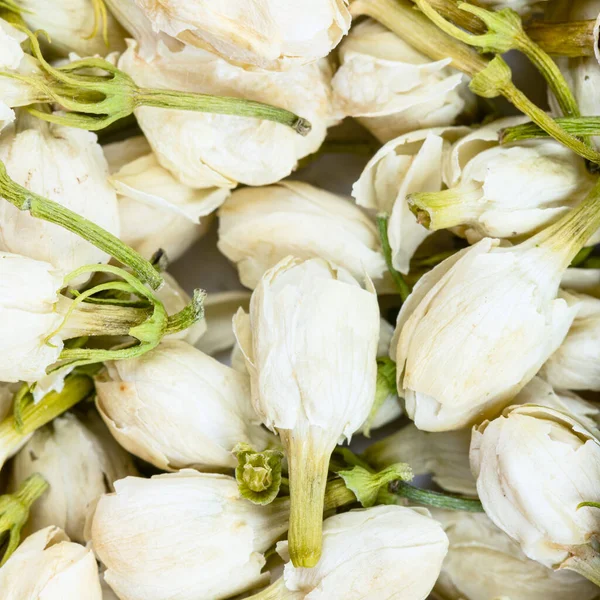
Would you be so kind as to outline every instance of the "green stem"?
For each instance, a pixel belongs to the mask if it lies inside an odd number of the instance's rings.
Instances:
[[[21,416],[23,425],[18,431],[14,415],[8,417],[0,423],[0,468],[4,463],[18,448],[26,439],[28,435],[60,415],[85,398],[93,391],[94,387],[92,379],[83,375],[72,374],[65,378],[63,390],[59,392],[54,391],[47,393],[37,405],[32,402],[23,407]]]
[[[402,302],[406,301],[412,290],[405,280],[401,273],[400,273],[394,268],[392,260],[392,252],[388,236],[388,228],[389,216],[384,214],[377,215],[377,224],[383,253],[388,270],[397,289]]]
[[[32,216],[60,226],[72,232],[86,240],[132,269],[139,278],[154,289],[160,288],[164,280],[148,261],[116,237],[95,224],[58,203],[30,191],[13,181],[8,175],[4,164],[0,162],[0,196],[22,211],[28,211]]]
[[[312,127],[309,121],[287,110],[263,103],[232,97],[221,97],[204,94],[169,90],[140,88],[135,93],[135,101],[137,106],[148,106],[160,108],[212,113],[255,118],[276,122],[290,127],[303,136],[309,135]]]
[[[327,483],[325,494],[324,507],[324,512],[355,503],[358,501],[354,493],[346,487],[346,485],[342,479],[335,479]]]
[[[559,118],[555,119],[556,123],[564,130],[572,135],[580,137],[600,135],[600,117],[592,116],[581,117]],[[544,130],[538,125],[534,123],[524,123],[524,124],[506,128],[500,132],[500,139],[501,143],[506,143],[530,139],[544,138],[549,137],[548,132]]]
[[[397,480],[391,483],[388,489],[381,490],[378,500],[380,504],[396,504],[399,497],[403,498],[429,506],[449,510],[453,510],[471,512],[485,512],[480,500],[461,496],[421,489],[415,487],[405,482]]]
[[[30,507],[49,487],[49,485],[45,479],[38,473],[35,473],[25,479],[13,497],[21,503],[22,505]]]
[[[206,297],[206,291],[195,288],[191,302],[185,308],[173,315],[169,316],[167,323],[167,327],[164,335],[168,335],[180,332],[190,327],[198,321],[202,319],[204,315],[204,301]]]

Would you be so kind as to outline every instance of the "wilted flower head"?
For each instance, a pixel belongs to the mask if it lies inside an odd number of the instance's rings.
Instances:
[[[311,62],[328,55],[350,28],[350,14],[347,8],[347,0],[311,0],[300,2],[296,0],[261,0],[249,2],[238,0],[216,4],[208,0],[201,0],[191,4],[181,0],[134,0],[151,23],[154,31],[163,32],[188,44],[207,49],[228,61],[246,68],[260,68],[272,70],[284,70]]]
[[[366,598],[397,597],[406,600],[424,600],[432,589],[447,551],[448,540],[441,527],[425,509],[390,506],[379,506],[368,509],[351,511],[328,518],[323,525],[323,556],[314,569],[297,568],[290,562],[286,563],[282,580],[277,584],[282,591],[281,597],[285,597],[283,591],[296,592],[298,600],[322,597],[332,600],[361,600]],[[289,558],[287,542],[282,542],[276,547],[283,558]]]
[[[413,48],[409,44],[375,21],[367,20],[353,27],[349,35],[340,45],[339,54],[341,64],[332,81],[335,106],[343,115],[355,117],[381,141],[386,142],[398,136],[421,128],[453,125],[460,114],[474,108],[474,98],[467,88],[466,76],[449,66],[451,58],[433,62]]]
[[[578,507],[581,502],[600,502],[600,441],[573,417],[554,409],[530,405],[508,407],[501,416],[474,429],[471,447],[471,466],[477,481],[478,494],[487,514],[497,526],[518,542],[527,556],[549,567],[557,566],[569,556],[571,547],[588,543],[600,526],[600,512],[594,507]]]
[[[407,204],[407,194],[418,192],[436,192],[441,190],[443,185],[442,174],[453,142],[470,130],[462,127],[417,130],[389,142],[379,150],[366,166],[357,182],[353,186],[352,195],[360,206],[390,215],[388,226],[388,236],[392,252],[393,267],[403,273],[408,273],[410,260],[417,248],[431,233],[419,223]]]
[[[214,470],[234,467],[237,462],[231,451],[239,443],[247,443],[260,450],[264,449],[272,436],[260,427],[260,421],[252,406],[250,396],[250,382],[248,376],[224,365],[183,341],[177,340],[164,340],[157,348],[136,359],[108,363],[107,372],[100,375],[96,381],[98,410],[115,438],[130,452],[164,470],[174,470],[186,467]]]
[[[53,2],[51,11],[44,0],[19,0],[19,6],[22,10],[21,16],[31,31],[44,30],[51,41],[47,48],[51,53],[65,56],[72,52],[82,56],[104,55],[110,51],[122,51],[125,47],[125,33],[111,13],[100,9],[101,0],[60,0]]]
[[[4,132],[0,141],[0,160],[5,164],[9,177],[29,190],[63,205],[115,235],[119,236],[119,218],[116,194],[107,181],[108,169],[95,134],[87,131],[47,123],[23,113],[10,129]],[[0,249],[47,262],[67,273],[81,266],[93,263],[108,262],[109,256],[81,237],[57,225],[32,216],[27,211],[21,211],[9,202],[1,201],[0,206]]]
[[[289,462],[292,505],[290,540],[292,560],[299,566],[314,566],[319,558],[323,499],[330,455],[337,443],[350,438],[366,419],[374,399],[376,374],[376,355],[379,332],[379,312],[376,295],[369,282],[366,290],[346,271],[320,259],[300,260],[288,256],[265,274],[252,296],[249,316],[239,311],[234,321],[237,339],[244,353],[251,379],[253,404],[263,423],[281,436]]]
[[[301,182],[287,181],[271,186],[260,188],[247,188],[235,191],[219,211],[219,250],[237,265],[241,282],[251,289],[256,287],[264,273],[290,254],[302,258],[320,257],[347,270],[356,278],[362,278],[367,273],[372,279],[381,281],[386,270],[385,261],[381,252],[377,230],[372,220],[351,202],[342,197]]]
[[[263,185],[275,182],[290,174],[299,159],[317,150],[325,137],[327,127],[335,122],[330,105],[331,68],[325,60],[284,73],[258,72],[245,71],[203,50],[188,46],[177,52],[169,50],[165,44],[159,43],[157,58],[147,62],[137,51],[136,45],[132,42],[119,61],[119,67],[133,78],[138,85],[142,86],[237,97],[264,102],[297,112],[310,121],[313,130],[304,138],[291,128],[281,124],[252,118],[142,107],[134,112],[160,164],[168,169],[184,184],[194,188],[200,180],[204,186],[234,187],[237,182],[253,185]]]
[[[498,141],[499,132],[505,127],[522,122],[522,118],[511,117],[489,123],[457,141],[449,154],[444,173],[444,180],[448,190],[418,193],[408,199],[421,221],[431,230],[453,228],[473,243],[485,237],[512,238],[534,233],[547,224],[554,222],[582,200],[594,184],[594,179],[587,170],[584,159],[552,139],[529,140],[500,145]]]
[[[160,165],[149,144],[142,135],[107,145],[103,148],[111,173],[109,180],[117,193],[121,228],[121,239],[148,259],[160,248],[164,250],[171,261],[176,260],[196,241],[206,232],[211,222],[210,214],[223,203],[229,194],[228,188],[206,187],[202,181],[197,181],[194,188],[180,182],[166,169]]]
[[[91,526],[92,543],[95,551],[106,568],[105,579],[118,596],[130,600],[163,600],[166,593],[181,600],[196,600],[201,597],[218,600],[227,598],[264,583],[265,575],[260,572],[266,562],[262,554],[286,531],[289,506],[287,501],[276,501],[266,506],[254,505],[241,497],[235,479],[222,475],[199,473],[190,469],[146,479],[129,477],[115,483],[115,494],[103,496],[98,503]]]
[[[96,414],[90,412],[83,417],[67,414],[54,420],[52,424],[39,429],[15,457],[12,464],[11,486],[14,490],[26,479],[35,473],[40,473],[49,484],[49,490],[31,507],[29,519],[23,533],[37,531],[49,525],[59,526],[74,541],[84,543],[84,526],[89,509],[102,494],[112,491],[114,481],[136,472],[128,454],[116,443]]]
[[[433,510],[433,517],[440,521],[449,539],[449,549],[443,564],[440,576],[434,588],[434,597],[446,600],[490,600],[502,598],[513,600],[563,600],[570,597],[584,600],[591,600],[597,596],[598,587],[577,574],[566,571],[555,572],[527,558],[517,543],[496,527],[485,514],[477,514],[460,511]]]
[[[48,527],[31,535],[24,541],[0,570],[0,587],[3,597],[12,600],[26,600],[36,598],[47,600],[64,600],[68,598],[92,600],[103,600],[98,573],[97,564],[92,551],[76,543],[72,543],[63,531],[56,527]]]
[[[600,299],[583,294],[573,294],[578,300],[579,304],[577,313],[566,337],[558,348],[545,363],[540,374],[554,386],[563,389],[600,391]]]

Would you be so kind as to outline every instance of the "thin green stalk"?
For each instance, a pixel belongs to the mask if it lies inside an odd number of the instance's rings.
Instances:
[[[560,127],[570,134],[578,137],[593,136],[600,135],[600,117],[596,116],[584,116],[586,117],[557,118],[555,120]],[[506,128],[500,132],[500,139],[501,143],[507,143],[529,139],[534,139],[550,137],[547,131],[544,130],[538,125],[532,122]]]
[[[58,203],[30,191],[18,184],[9,177],[4,164],[0,161],[0,196],[20,210],[29,212],[32,216],[60,226],[72,232],[86,240],[127,266],[145,283],[156,289],[160,288],[163,283],[163,279],[153,266],[139,254],[116,237],[97,225]]]
[[[405,280],[401,273],[400,273],[394,268],[392,260],[392,253],[388,236],[388,228],[389,216],[387,215],[381,214],[377,216],[377,224],[382,247],[383,254],[385,259],[388,270],[397,289],[402,302],[406,301],[412,290]]]
[[[397,504],[399,498],[404,498],[428,506],[449,510],[453,510],[471,512],[484,512],[481,502],[477,499],[417,488],[405,482],[397,480],[391,483],[387,489],[382,489],[379,495],[378,502],[382,504]]]

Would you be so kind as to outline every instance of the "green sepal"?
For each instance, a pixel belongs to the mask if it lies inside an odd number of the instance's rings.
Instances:
[[[16,493],[0,496],[0,545],[4,547],[4,551],[0,567],[4,565],[19,545],[22,529],[28,520],[31,507],[36,500],[49,488],[48,484],[42,476],[36,473],[27,478],[21,485]]]
[[[338,475],[344,480],[346,487],[352,491],[364,508],[372,507],[377,501],[379,493],[382,487],[386,486],[394,481],[410,481],[413,477],[413,473],[411,467],[405,463],[396,463],[386,468],[379,472],[375,473],[361,466],[354,466],[351,470],[338,471]]]
[[[282,470],[283,452],[278,449],[267,449],[261,452],[256,451],[247,443],[238,443],[232,451],[238,460],[238,464],[235,470],[235,475],[241,495],[252,503],[259,505],[268,505],[277,497],[282,481]]]
[[[381,357],[377,359],[377,375],[375,397],[370,413],[363,427],[363,433],[366,437],[370,437],[371,426],[379,410],[389,395],[396,393],[396,363],[388,357]]]
[[[512,80],[512,73],[510,68],[506,62],[501,57],[496,56],[488,63],[487,67],[475,75],[470,82],[469,87],[473,93],[485,98],[494,98],[503,94],[505,88],[511,84]]]

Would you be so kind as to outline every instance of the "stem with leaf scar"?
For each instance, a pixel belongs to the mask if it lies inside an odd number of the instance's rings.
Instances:
[[[379,21],[416,49],[434,60],[450,59],[453,66],[472,78],[470,88],[476,94],[486,98],[492,98],[502,95],[557,140],[581,156],[595,163],[600,163],[600,154],[583,142],[560,127],[549,115],[534,104],[514,85],[510,68],[499,55],[489,60],[480,55],[473,49],[454,37],[462,38],[466,33],[447,21],[424,0],[414,0],[422,12],[415,11],[412,4],[407,0],[355,0],[351,5],[351,11],[354,16],[365,14]]]

